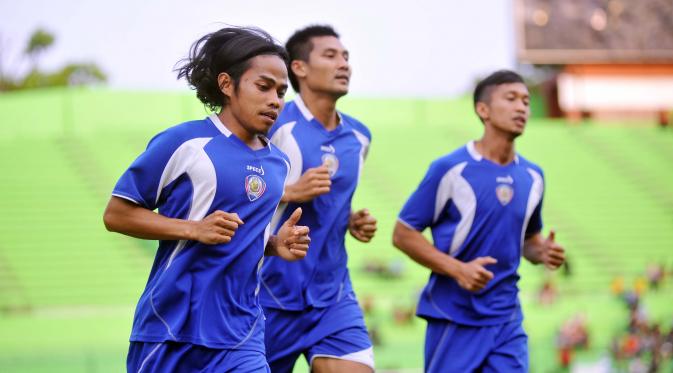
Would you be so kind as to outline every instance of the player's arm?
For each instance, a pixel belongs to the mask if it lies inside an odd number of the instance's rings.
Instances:
[[[285,186],[284,193],[281,199],[281,203],[290,203],[288,202],[300,203],[310,201],[320,195],[328,193],[330,190],[331,182],[327,166],[323,165],[318,167],[307,169],[305,173],[301,175],[299,179],[296,183],[287,185]]]
[[[301,208],[297,208],[292,214],[284,223],[279,230],[277,234],[270,237],[265,250],[265,256],[278,256],[288,261],[292,261],[304,258],[306,256],[310,241],[308,226],[296,226],[299,220],[302,212]]]
[[[363,209],[351,213],[348,225],[348,230],[353,237],[362,242],[370,242],[374,236],[377,229],[377,220],[371,214],[368,209]]]
[[[217,210],[200,221],[193,221],[166,217],[122,198],[113,196],[110,200],[104,213],[103,220],[108,231],[116,232],[142,239],[163,240],[195,240],[207,244],[218,244],[230,242],[237,229],[243,222],[236,213],[229,213]]]
[[[491,257],[480,257],[469,262],[462,262],[439,250],[433,245],[418,231],[397,220],[394,230],[393,237],[393,244],[412,259],[418,263],[438,274],[454,278],[461,287],[469,291],[478,291],[485,287],[489,281],[493,278],[493,273],[487,270],[484,266],[490,264],[494,264],[498,261]]]
[[[523,256],[529,261],[534,264],[543,264],[550,269],[556,269],[564,263],[565,259],[565,249],[555,241],[555,231],[552,230],[547,238],[544,238],[541,232],[536,233],[531,235],[525,239],[523,247]]]

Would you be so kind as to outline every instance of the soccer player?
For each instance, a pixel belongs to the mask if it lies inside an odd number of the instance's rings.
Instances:
[[[291,263],[271,258],[263,264],[261,302],[267,314],[265,339],[268,359],[272,372],[291,372],[298,357],[303,353],[314,372],[371,372],[374,367],[372,347],[361,310],[353,292],[347,265],[347,255],[344,242],[347,231],[359,241],[370,242],[376,230],[376,219],[365,209],[352,212],[351,202],[371,140],[370,131],[357,120],[336,110],[337,99],[347,94],[351,72],[348,52],[342,44],[337,33],[330,26],[310,26],[294,33],[286,44],[290,59],[289,79],[298,94],[293,102],[288,103],[271,131],[271,141],[287,154],[292,166],[281,204],[273,222],[285,220],[295,208],[302,207],[301,223],[311,229],[311,251],[303,261]]]
[[[416,314],[427,320],[425,351],[425,372],[526,372],[528,368],[527,336],[522,327],[522,314],[518,296],[518,269],[521,255],[531,262],[555,269],[564,263],[564,249],[555,242],[553,230],[547,238],[541,235],[542,224],[541,213],[544,185],[542,169],[515,153],[515,139],[523,134],[530,112],[528,90],[519,74],[504,70],[493,73],[478,84],[474,92],[474,108],[484,127],[483,137],[432,162],[424,178],[401,210],[393,235],[394,245],[420,264],[432,270],[429,281],[422,293]],[[420,233],[427,227],[431,228],[433,244]]]
[[[301,209],[294,210],[275,236],[270,236],[270,221],[280,201],[290,166],[286,156],[264,138],[283,106],[287,84],[286,51],[262,30],[245,28],[224,28],[200,38],[192,47],[189,58],[178,69],[178,78],[184,77],[195,90],[198,98],[216,114],[167,129],[153,138],[146,149],[119,179],[104,215],[104,223],[109,230],[140,238],[161,240],[147,284],[136,308],[127,363],[128,372],[269,372],[264,353],[264,316],[258,300],[260,266],[264,255],[277,255],[288,261],[305,257],[308,246],[308,228],[295,226],[301,215]]]

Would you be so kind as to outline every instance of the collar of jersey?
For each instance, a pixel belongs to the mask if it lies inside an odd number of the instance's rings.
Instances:
[[[490,161],[490,160],[486,159],[476,150],[475,143],[474,141],[471,141],[466,144],[466,148],[471,157],[476,161],[480,161],[484,160],[497,166],[503,167],[507,167],[514,164],[518,165],[519,163],[519,158],[518,154],[515,154],[514,161],[506,165],[500,165]]]
[[[252,149],[229,130],[226,127],[221,121],[217,115],[213,113],[208,117],[218,130],[224,134],[227,138],[243,147],[246,150],[255,154],[266,153],[268,152],[270,147],[269,145],[270,143],[268,139],[262,136],[259,137],[265,145],[263,148],[255,150]]]
[[[314,116],[306,106],[301,97],[301,95],[297,95],[294,100],[296,106],[299,110],[307,122],[315,124],[327,134],[332,135],[339,133],[344,123],[341,113],[336,112],[338,117],[339,122],[337,126],[334,130],[330,131],[325,128]]]

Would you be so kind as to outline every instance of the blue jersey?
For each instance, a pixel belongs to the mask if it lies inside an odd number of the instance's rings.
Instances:
[[[298,96],[294,101],[287,104],[271,130],[271,141],[288,155],[292,167],[287,183],[294,184],[307,169],[327,164],[332,182],[330,192],[317,197],[306,203],[281,205],[271,225],[278,230],[278,222],[284,221],[297,207],[302,207],[302,216],[299,224],[310,227],[311,242],[307,256],[301,261],[289,262],[273,257],[265,261],[262,271],[261,303],[266,307],[290,310],[302,310],[310,306],[325,307],[335,303],[352,290],[347,267],[347,255],[344,242],[351,210],[351,202],[370,143],[371,133],[361,122],[339,112],[340,123],[334,130],[328,131],[313,116]]]
[[[433,273],[422,293],[417,310],[418,316],[447,320],[466,325],[483,326],[518,320],[522,318],[518,296],[518,274],[523,242],[526,236],[539,232],[542,228],[541,209],[544,186],[542,170],[518,155],[509,165],[501,166],[483,158],[475,149],[472,143],[434,161],[418,187],[406,203],[399,216],[400,222],[420,232],[430,226],[435,247],[463,262],[468,262],[479,257],[493,256],[499,263],[485,266],[495,275],[484,289],[475,293],[462,289],[454,279]]]
[[[243,221],[232,240],[227,244],[208,245],[195,241],[160,241],[152,269],[145,289],[137,304],[130,341],[149,342],[176,341],[220,349],[246,349],[264,352],[263,329],[263,315],[258,301],[259,281],[259,268],[270,233],[270,222],[281,198],[289,167],[287,157],[272,144],[254,151],[229,131],[216,116],[202,120],[187,122],[168,129],[152,139],[145,152],[141,154],[121,177],[112,194],[169,217],[190,220],[200,220],[217,210],[238,214]]]

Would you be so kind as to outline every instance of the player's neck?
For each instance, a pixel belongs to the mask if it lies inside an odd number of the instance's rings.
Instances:
[[[305,105],[318,122],[319,122],[329,131],[334,130],[339,124],[339,117],[336,110],[336,100],[333,96],[319,93],[309,90],[304,90],[306,91],[301,93],[301,98]]]
[[[475,142],[475,149],[485,158],[497,164],[506,165],[512,162],[515,158],[515,149],[514,140],[504,136],[499,136],[485,132],[481,139]]]
[[[236,118],[231,111],[227,109],[223,109],[218,115],[219,118],[223,125],[245,144],[253,150],[257,150],[263,148],[265,145],[263,141],[259,138],[259,134],[251,132],[245,129]]]

